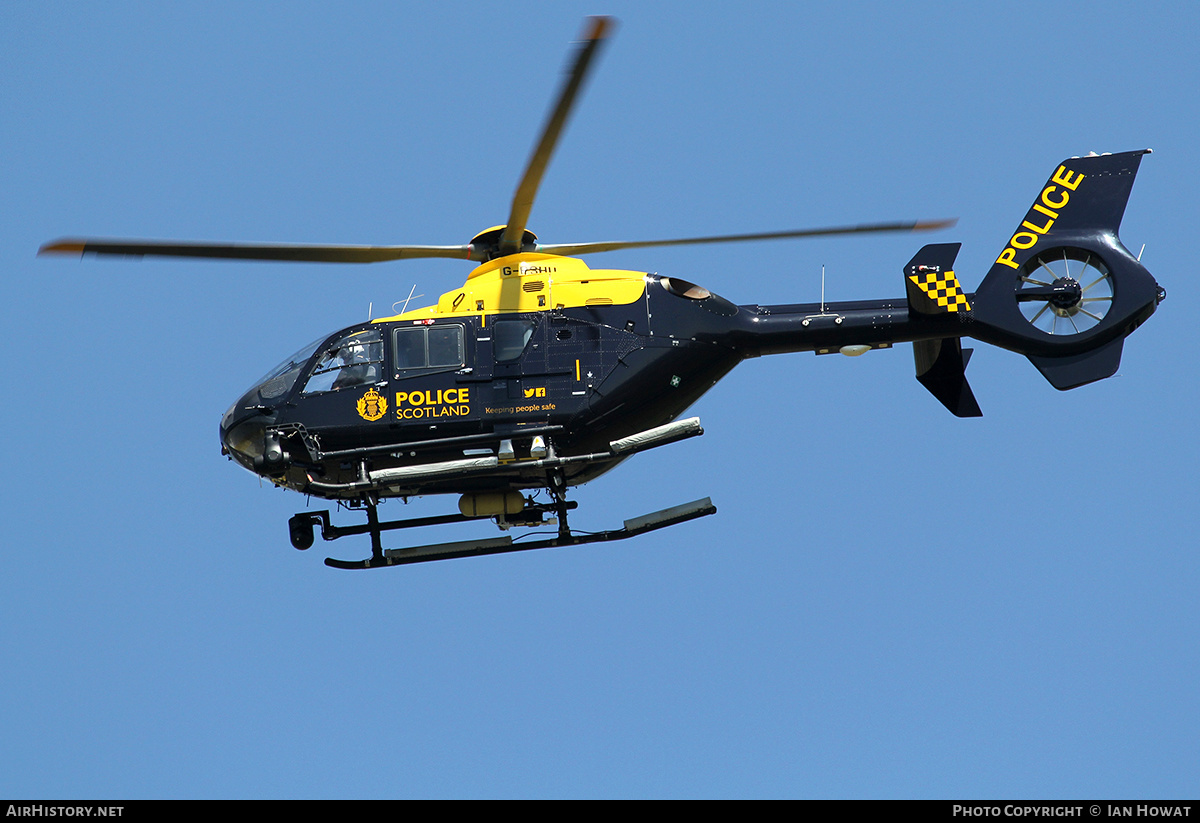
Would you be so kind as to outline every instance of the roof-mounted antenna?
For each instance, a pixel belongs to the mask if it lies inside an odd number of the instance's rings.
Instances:
[[[825,291],[825,265],[822,264],[820,313],[806,316],[800,323],[806,327],[814,320],[832,318],[835,324],[839,325],[843,322],[844,317],[837,313],[831,313],[826,311]]]
[[[822,264],[822,274],[821,297],[821,313],[824,314],[825,312],[825,264]]]
[[[404,301],[401,309],[397,314],[403,314],[407,311],[407,306],[412,299],[414,299],[414,294],[416,286],[414,283],[407,298]],[[416,298],[424,297],[423,293],[422,295],[415,295]],[[396,303],[393,303],[392,307],[394,312]]]

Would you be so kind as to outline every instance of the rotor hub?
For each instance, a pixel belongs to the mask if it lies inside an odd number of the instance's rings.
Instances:
[[[1076,279],[1069,277],[1057,278],[1053,283],[1054,293],[1049,299],[1053,311],[1061,317],[1066,317],[1076,314],[1079,310],[1082,303],[1082,287]]]
[[[485,230],[479,233],[469,242],[469,259],[478,262],[486,262],[501,256],[500,247],[500,239],[507,226],[497,226]],[[520,252],[534,252],[538,250],[537,236],[526,228],[523,232]]]

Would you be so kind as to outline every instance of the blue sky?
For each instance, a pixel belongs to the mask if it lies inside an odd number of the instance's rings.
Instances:
[[[1194,259],[1199,12],[1188,3],[835,4],[529,3],[347,4],[6,3],[0,11],[0,285],[6,336],[0,602],[0,797],[1195,797],[1200,791],[1196,376]],[[417,293],[432,299],[467,276],[466,264],[436,260],[360,267],[210,262],[35,259],[39,244],[64,235],[352,243],[459,243],[502,221],[583,16],[596,12],[621,18],[546,177],[530,223],[544,242],[659,238],[957,215],[958,227],[940,234],[610,253],[590,263],[684,276],[743,304],[819,300],[822,264],[829,300],[901,296],[901,265],[925,242],[962,241],[957,274],[972,291],[1056,163],[1069,155],[1148,148],[1120,233],[1169,293],[1158,313],[1128,341],[1118,377],[1068,393],[1055,392],[1021,356],[978,346],[968,373],[985,417],[958,421],[915,382],[909,346],[853,359],[796,355],[746,362],[695,405],[706,436],[639,456],[577,493],[576,526],[613,529],[626,517],[711,495],[717,516],[622,543],[349,574],[325,568],[322,557],[366,554],[353,540],[293,551],[284,523],[306,500],[268,487],[220,456],[216,428],[222,411],[265,370],[305,343]],[[453,501],[428,499],[381,512],[390,517],[443,513]],[[417,538],[492,537],[486,524]]]

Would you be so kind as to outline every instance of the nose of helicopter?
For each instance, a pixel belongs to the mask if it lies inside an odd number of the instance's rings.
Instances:
[[[219,432],[223,452],[251,471],[261,473],[264,455],[267,450],[267,429],[277,421],[275,409],[286,397],[293,387],[301,371],[325,337],[321,337],[302,349],[273,369],[229,407],[222,417]]]
[[[256,471],[256,462],[261,463],[264,454],[266,427],[274,422],[274,416],[261,407],[247,407],[243,397],[229,407],[221,419],[219,433],[223,454],[227,454],[250,471]]]

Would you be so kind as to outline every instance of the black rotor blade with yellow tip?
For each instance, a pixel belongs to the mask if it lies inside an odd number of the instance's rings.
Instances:
[[[243,244],[107,239],[71,239],[52,241],[40,247],[39,254],[91,254],[133,257],[155,256],[256,260],[344,263],[367,263],[416,258],[443,258],[468,259],[471,248],[467,245],[445,246],[387,246],[276,244]]]
[[[578,255],[626,249],[723,243],[802,238],[867,233],[877,233],[936,230],[956,225],[957,219],[948,220],[897,222],[795,230],[775,232],[712,236],[667,240],[599,242],[568,244],[539,244],[536,251],[561,255]]]
[[[571,69],[566,76],[558,97],[515,193],[508,221],[499,242],[499,251],[502,256],[521,251],[521,242],[540,183],[594,57],[602,43],[615,28],[616,20],[610,17],[590,17],[588,21]]]

